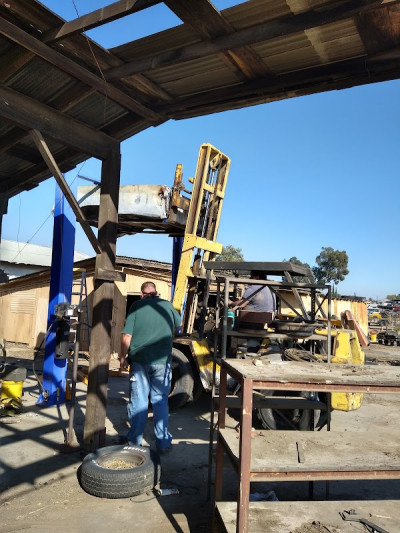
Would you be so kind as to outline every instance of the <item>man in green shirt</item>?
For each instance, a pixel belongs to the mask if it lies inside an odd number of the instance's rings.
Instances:
[[[171,384],[171,360],[172,344],[175,330],[180,324],[180,316],[173,307],[171,303],[158,297],[155,284],[149,281],[142,284],[141,289],[141,300],[134,302],[129,310],[122,335],[120,359],[120,367],[124,370],[130,366],[130,398],[128,404],[128,415],[131,427],[127,435],[128,444],[142,446],[143,435],[148,415],[148,404],[149,396],[153,408],[154,430],[156,438],[156,445],[159,453],[164,453],[172,448],[172,437],[168,430],[168,396]]]

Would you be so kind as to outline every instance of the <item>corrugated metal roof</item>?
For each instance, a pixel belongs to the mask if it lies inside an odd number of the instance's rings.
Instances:
[[[51,266],[52,248],[45,246],[8,240],[2,240],[0,244],[0,261],[9,263],[30,265]],[[79,261],[90,257],[88,255],[78,252],[74,252],[74,261]]]
[[[22,190],[31,188],[51,175],[28,132],[32,127],[41,131],[61,170],[65,172],[90,156],[104,158],[104,142],[112,145],[147,128],[164,122],[168,119],[180,119],[313,93],[398,78],[400,71],[400,0],[367,0],[360,2],[329,0],[251,0],[218,12],[208,0],[196,0],[196,9],[181,1],[169,0],[167,5],[183,21],[180,25],[109,50],[103,48],[80,33],[82,23],[86,29],[89,22],[65,21],[35,0],[14,0],[0,5],[0,165],[0,192],[10,197]],[[82,135],[90,135],[92,141],[83,147],[69,132],[72,127]],[[129,11],[133,21],[135,10],[153,6],[158,0],[142,0]],[[94,25],[107,14],[109,8],[103,7],[101,14],[93,15]],[[73,33],[67,33],[74,24],[78,26]],[[56,33],[62,31],[64,36],[58,40]]]

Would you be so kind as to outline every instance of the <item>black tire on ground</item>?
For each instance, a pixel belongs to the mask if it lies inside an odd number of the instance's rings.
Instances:
[[[82,487],[87,493],[99,497],[112,499],[129,497],[137,495],[151,489],[159,483],[161,471],[158,454],[149,448],[139,446],[118,445],[102,448],[93,453],[88,454],[84,459],[78,471],[79,480]]]
[[[287,409],[279,411],[272,409],[264,408],[260,409],[256,409],[257,415],[264,429],[275,430],[304,430],[302,431],[312,430],[312,412],[308,409]],[[281,391],[264,391],[263,394],[276,396],[298,396],[311,399],[312,395],[310,392],[290,392],[286,394]],[[320,412],[319,410],[314,410],[314,425],[316,426],[319,418]],[[283,416],[287,419],[286,421]]]
[[[180,408],[193,399],[194,381],[193,372],[191,364],[187,357],[179,350],[173,347],[172,352],[172,373],[171,390],[169,396],[169,408],[172,410]]]

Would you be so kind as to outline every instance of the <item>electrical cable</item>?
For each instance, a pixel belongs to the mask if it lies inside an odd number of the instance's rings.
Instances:
[[[13,263],[26,247],[39,232],[46,223],[51,216],[54,216],[54,211],[52,210],[43,222],[35,232],[26,242],[23,247],[19,250],[16,256],[12,259],[11,263]],[[78,177],[80,172],[86,163],[86,161],[84,161],[77,173],[73,179],[69,184],[70,188]],[[17,240],[18,246],[19,244],[19,224],[18,227]],[[20,203],[20,210],[21,208],[21,200],[19,195]],[[57,208],[61,201],[61,200],[57,203]]]
[[[92,48],[89,37],[86,34],[85,26],[83,24],[81,27],[82,32],[81,30],[82,35],[86,38],[90,52],[91,53],[99,71],[101,76],[105,83],[107,83],[107,81]],[[106,106],[108,97],[105,94],[105,99],[103,111],[103,118],[105,122]],[[74,0],[71,0],[78,18],[79,18],[79,13],[76,5]]]

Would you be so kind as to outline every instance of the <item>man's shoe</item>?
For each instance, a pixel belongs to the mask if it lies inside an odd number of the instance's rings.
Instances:
[[[172,451],[173,446],[171,443],[170,446],[166,448],[162,449],[157,448],[157,451],[159,455],[163,455],[168,453]]]
[[[128,438],[126,436],[120,435],[119,438],[119,443],[120,445],[124,445],[129,444]]]

